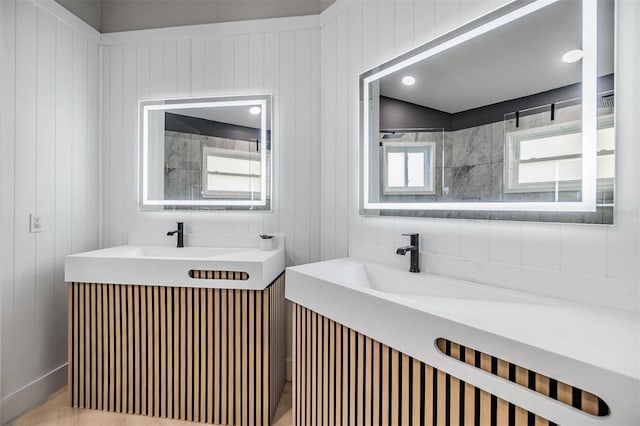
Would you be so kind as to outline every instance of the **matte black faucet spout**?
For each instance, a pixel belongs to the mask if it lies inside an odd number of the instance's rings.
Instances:
[[[399,247],[396,251],[396,255],[406,255],[407,252],[410,252],[411,257],[410,262],[410,268],[409,272],[417,273],[420,272],[419,263],[419,256],[420,258],[419,249],[419,234],[402,234],[405,236],[409,236],[411,245],[407,246]]]
[[[415,249],[414,248],[413,246],[405,246],[397,249],[396,254],[401,255],[406,255],[406,253],[411,251]]]
[[[177,222],[177,230],[167,232],[167,236],[171,236],[175,234],[177,234],[177,247],[180,248],[184,247],[184,239],[183,222]]]

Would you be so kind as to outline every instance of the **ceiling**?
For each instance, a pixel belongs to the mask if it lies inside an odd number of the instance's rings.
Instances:
[[[336,0],[55,0],[60,4],[99,31],[104,33],[211,23],[319,14]]]
[[[546,7],[539,11],[508,24],[381,79],[380,91],[382,95],[450,113],[456,113],[561,87],[581,81],[581,61],[569,65],[561,60],[563,54],[569,50],[581,48],[581,15],[579,3],[574,1],[562,1]],[[600,50],[612,52],[613,40],[613,28],[606,31],[600,30]],[[600,56],[599,75],[605,75],[613,72],[613,54]],[[401,83],[402,76],[414,76],[417,82],[412,86],[406,86]],[[609,20],[601,12],[602,22],[613,22],[612,14]]]

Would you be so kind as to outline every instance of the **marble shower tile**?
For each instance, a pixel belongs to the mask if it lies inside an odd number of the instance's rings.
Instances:
[[[490,163],[491,153],[491,125],[480,126],[453,132],[453,138],[452,142],[453,148],[453,156],[452,158],[454,167]]]
[[[444,167],[453,167],[453,132],[444,132],[444,134],[441,142],[439,145],[442,147],[443,151],[442,159],[444,163]]]
[[[504,162],[498,162],[492,163],[491,168],[491,194],[490,199],[494,201],[499,201],[503,200],[504,192],[503,183],[504,185]]]
[[[188,170],[176,168],[168,168],[165,173],[165,199],[182,200],[188,199],[189,193],[187,185],[188,181]]]
[[[202,164],[202,137],[199,135],[193,135],[188,145],[188,153],[189,168],[193,170],[201,170]]]
[[[505,123],[502,121],[494,123],[491,124],[491,162],[493,163],[500,162],[504,161],[505,135]]]
[[[479,164],[477,165],[469,165],[451,168],[452,175],[451,176],[451,196],[453,200],[466,201],[477,201],[486,200],[491,197],[491,164]]]
[[[165,138],[165,166],[169,168],[181,168],[186,167],[188,160],[188,149],[187,151],[188,144],[187,140],[189,135],[181,134],[174,134]]]

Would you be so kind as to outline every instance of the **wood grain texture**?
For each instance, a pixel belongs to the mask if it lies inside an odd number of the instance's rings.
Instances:
[[[556,400],[595,416],[605,416],[610,412],[606,403],[594,394],[553,379],[544,375],[507,361],[459,344],[443,338],[439,338],[436,343],[441,352],[448,356],[476,367]]]
[[[230,271],[208,270],[189,270],[189,276],[194,279],[227,280],[238,281],[245,281],[249,279],[249,275],[247,272],[239,271]]]
[[[225,425],[270,425],[285,382],[285,328],[284,273],[268,287],[263,291],[242,290],[179,288],[80,283],[69,284],[67,297],[69,301],[68,326],[69,379],[68,400],[72,407],[89,408]]]
[[[333,424],[333,415],[337,425],[377,426],[382,425],[531,425],[553,426],[552,422],[469,384],[301,306],[293,304],[293,370],[292,385],[294,424],[300,426]],[[478,354],[477,362],[486,366],[499,365],[490,358]],[[469,353],[459,345],[454,351],[457,355]],[[335,356],[335,368],[324,360]],[[444,350],[451,352],[451,346],[438,342]],[[327,398],[334,409],[325,412]],[[475,354],[469,358],[476,361]]]

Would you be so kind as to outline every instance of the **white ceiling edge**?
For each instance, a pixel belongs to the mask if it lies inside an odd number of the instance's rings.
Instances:
[[[320,19],[320,23],[321,27],[323,27],[330,22],[336,18],[346,10],[353,4],[360,2],[357,0],[336,0],[323,11],[319,15]]]
[[[306,15],[301,16],[274,18],[192,25],[107,33],[101,33],[100,42],[104,46],[121,44],[133,41],[139,42],[165,40],[169,39],[176,40],[210,36],[263,32],[267,33],[272,32],[320,29],[320,15]],[[50,2],[54,0],[38,0]]]
[[[101,33],[60,4],[53,0],[31,0],[35,5],[46,11],[76,31],[84,35],[89,39],[97,43],[101,43]]]

